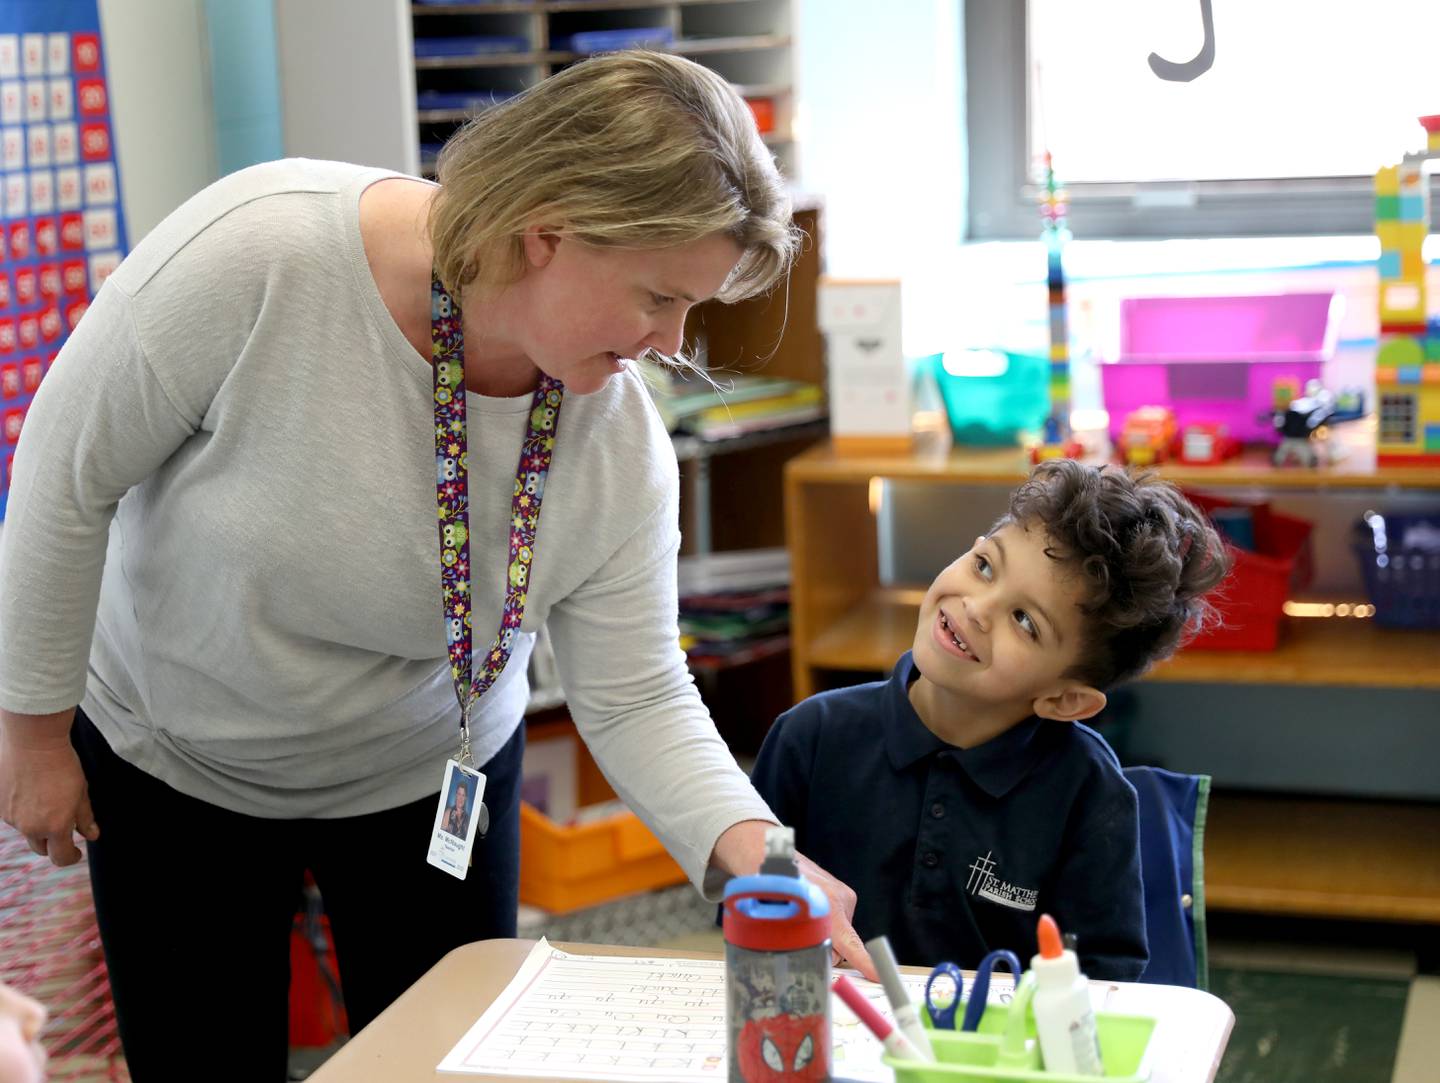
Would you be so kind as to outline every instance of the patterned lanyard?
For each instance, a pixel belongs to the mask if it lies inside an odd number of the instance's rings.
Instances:
[[[543,492],[551,460],[564,389],[562,383],[542,374],[534,397],[517,470],[513,494],[505,604],[501,624],[490,648],[471,678],[473,648],[470,579],[466,405],[464,387],[464,348],[460,308],[436,276],[432,276],[432,342],[437,490],[443,607],[453,682],[461,711],[461,762],[472,766],[468,723],[472,705],[498,679],[510,657],[523,616]]]

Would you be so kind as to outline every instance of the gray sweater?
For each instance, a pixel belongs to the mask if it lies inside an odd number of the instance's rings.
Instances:
[[[458,746],[458,713],[446,659],[440,605],[430,369],[390,318],[367,266],[357,218],[360,193],[386,173],[333,163],[286,160],[228,176],[188,201],[144,239],[105,284],[36,395],[19,446],[0,563],[0,708],[49,714],[81,703],[118,755],[180,791],[241,813],[279,818],[352,816],[393,807],[438,791],[444,761]],[[699,884],[714,841],[733,822],[772,818],[718,735],[694,687],[679,646],[676,615],[677,469],[668,437],[639,379],[625,373],[592,396],[567,395],[540,519],[522,634],[503,676],[477,705],[472,725],[477,763],[499,750],[521,720],[528,693],[524,671],[536,628],[548,623],[571,713],[607,777]],[[475,652],[487,650],[501,616],[512,487],[530,399],[468,396]]]

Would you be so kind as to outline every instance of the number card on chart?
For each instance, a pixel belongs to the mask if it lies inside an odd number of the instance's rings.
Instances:
[[[31,402],[43,378],[108,274],[119,264],[126,247],[108,87],[96,0],[0,0],[0,437],[0,520],[4,517],[13,468],[14,452]]]

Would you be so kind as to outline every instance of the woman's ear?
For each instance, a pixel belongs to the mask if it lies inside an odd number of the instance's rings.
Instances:
[[[1062,687],[1056,691],[1036,699],[1033,705],[1033,713],[1039,717],[1057,721],[1077,721],[1089,719],[1099,713],[1107,704],[1107,696],[1102,692],[1088,685],[1070,684]]]
[[[557,227],[552,224],[537,224],[527,226],[523,236],[523,245],[527,269],[540,270],[547,266],[553,259],[562,240],[562,236]]]

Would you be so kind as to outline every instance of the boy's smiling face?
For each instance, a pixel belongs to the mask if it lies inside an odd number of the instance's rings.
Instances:
[[[922,718],[943,738],[966,747],[995,735],[1031,714],[1060,721],[1091,717],[1105,704],[1104,694],[1066,675],[1081,656],[1085,619],[1080,608],[1085,599],[1083,582],[1070,566],[1045,554],[1048,541],[1042,529],[1010,522],[984,538],[938,575],[923,599],[912,655],[921,676],[917,693]]]

